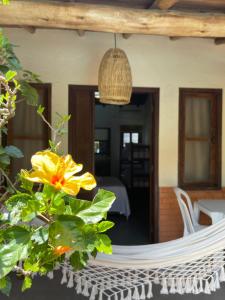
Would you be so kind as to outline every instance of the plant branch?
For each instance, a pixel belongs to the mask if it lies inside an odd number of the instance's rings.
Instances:
[[[22,268],[18,266],[15,266],[14,269],[16,272],[22,275],[27,276],[31,276],[32,274],[32,272],[30,271],[26,271]]]
[[[14,191],[17,192],[17,191],[14,185],[6,173],[1,167],[0,169],[0,173],[2,173],[2,174],[6,179],[9,184]]]
[[[2,86],[8,97],[7,100],[6,99],[4,103],[4,99],[1,104],[1,106],[4,107],[0,109],[0,129],[7,125],[8,121],[15,116],[15,98],[18,88],[16,87],[13,89],[11,89],[8,82],[5,78],[4,76],[0,76],[0,92]]]

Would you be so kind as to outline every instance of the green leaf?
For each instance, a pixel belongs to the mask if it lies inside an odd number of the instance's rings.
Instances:
[[[50,209],[49,210],[51,214],[63,214],[65,209],[65,203],[63,197],[64,197],[64,193],[58,193],[55,195],[53,195]]]
[[[55,188],[53,186],[45,184],[43,189],[43,193],[45,198],[48,199],[52,198],[52,195],[56,194],[55,193]]]
[[[114,225],[114,223],[110,221],[102,221],[101,223],[97,224],[98,233],[99,232],[104,232],[113,227]]]
[[[15,158],[20,158],[24,157],[24,156],[21,150],[18,148],[14,146],[10,145],[11,146],[6,146],[5,149],[6,154],[7,154],[12,157]]]
[[[0,278],[6,277],[5,276],[9,273],[10,273],[17,263],[17,262],[26,258],[28,253],[28,247],[30,238],[30,234],[27,230],[23,228],[18,226],[14,226],[9,229],[5,232],[4,236],[7,242],[3,244],[0,245]]]
[[[0,154],[0,166],[4,168],[5,167],[9,165],[10,163],[10,157],[6,154]]]
[[[12,80],[17,74],[17,72],[15,71],[9,70],[5,75],[6,81],[8,81],[8,82]]]
[[[20,88],[22,96],[24,97],[27,103],[28,104],[32,106],[36,106],[38,105],[38,101],[39,97],[36,89],[32,87],[29,83],[23,80],[21,81],[20,82]]]
[[[4,65],[0,65],[0,71],[4,74],[8,72],[9,70],[9,68],[8,67]]]
[[[98,237],[98,239],[96,243],[96,249],[100,252],[102,252],[106,254],[112,254],[112,250],[111,241],[109,237],[105,234],[100,234]]]
[[[90,207],[88,207],[78,212],[77,215],[79,217],[86,223],[96,223],[103,219],[108,211],[112,205],[112,204],[116,198],[114,193],[107,191],[103,189],[99,189],[98,192],[91,203]]]
[[[49,229],[45,227],[41,227],[32,234],[31,239],[32,240],[38,244],[42,244],[46,242],[48,240],[49,234]]]
[[[46,108],[41,105],[39,105],[37,111],[38,114],[41,115],[42,115],[45,109]]]
[[[0,155],[4,154],[5,153],[5,149],[1,146],[0,147]]]
[[[24,193],[21,193],[14,195],[7,200],[6,205],[6,206],[10,213],[10,216],[9,214],[11,224],[17,224],[19,221],[28,222],[34,219],[39,211],[41,207],[41,203],[35,198],[34,199],[31,195]]]
[[[11,292],[12,285],[11,281],[9,277],[4,277],[0,279],[0,291],[7,296],[11,295],[10,294],[10,290]]]
[[[57,219],[54,223],[50,225],[49,230],[49,236],[51,244],[55,247],[60,246],[69,246],[69,247],[81,249],[83,240],[82,234],[82,227],[84,224],[82,220],[75,216],[70,216],[62,215],[57,217]]]
[[[77,271],[83,269],[87,264],[88,259],[89,257],[87,253],[85,252],[81,252],[75,251],[70,257],[70,263],[76,272]]]
[[[38,262],[34,263],[31,263],[29,260],[29,259],[25,261],[23,265],[24,270],[27,271],[34,272],[34,273],[39,271],[39,266]]]
[[[28,180],[22,176],[19,177],[21,182],[21,186],[20,187],[25,190],[31,193],[32,193],[33,189],[33,187],[34,183]]]
[[[2,0],[2,4],[5,5],[9,4],[10,2],[10,0]]]
[[[65,201],[68,201],[72,211],[74,215],[77,215],[79,212],[87,209],[90,208],[90,207],[92,203],[91,201],[83,200],[78,199],[70,196],[65,196]]]
[[[31,288],[32,284],[32,280],[31,277],[27,276],[24,278],[24,280],[22,286],[22,292],[23,292],[28,289]]]

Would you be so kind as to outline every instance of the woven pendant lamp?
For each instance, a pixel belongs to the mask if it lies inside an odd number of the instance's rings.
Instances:
[[[108,50],[104,55],[100,65],[98,77],[98,85],[100,98],[100,102],[106,104],[122,105],[129,104],[131,96],[132,90],[132,78],[130,65],[126,54],[123,50],[115,47]]]

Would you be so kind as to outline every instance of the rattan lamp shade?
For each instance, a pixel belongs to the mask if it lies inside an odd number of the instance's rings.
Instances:
[[[131,70],[128,59],[124,51],[118,48],[112,48],[107,51],[104,55],[100,65],[98,77],[98,85],[100,97],[100,103],[119,105],[124,105],[129,103],[130,101],[132,90],[132,79]]]

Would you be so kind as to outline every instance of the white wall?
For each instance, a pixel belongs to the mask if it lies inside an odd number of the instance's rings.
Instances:
[[[129,58],[133,74],[133,86],[138,87],[160,87],[160,117],[159,160],[159,177],[160,186],[173,186],[177,184],[178,123],[178,87],[215,88],[225,88],[225,45],[215,46],[211,39],[193,39],[189,38],[172,41],[165,37],[154,37],[133,35],[128,41],[120,38],[117,45],[125,50]],[[102,33],[88,33],[80,39],[74,31],[59,30],[37,30],[36,34],[31,34],[22,29],[7,29],[6,32],[13,43],[20,46],[16,50],[24,67],[40,74],[43,81],[52,83],[52,91],[53,111],[60,111],[67,114],[68,108],[68,84],[97,84],[97,74],[100,61],[105,51],[113,45],[113,35]],[[225,184],[225,156],[223,152],[222,169],[223,186]],[[223,146],[225,142],[225,118],[223,118]],[[67,138],[64,142],[64,149],[67,150]]]

